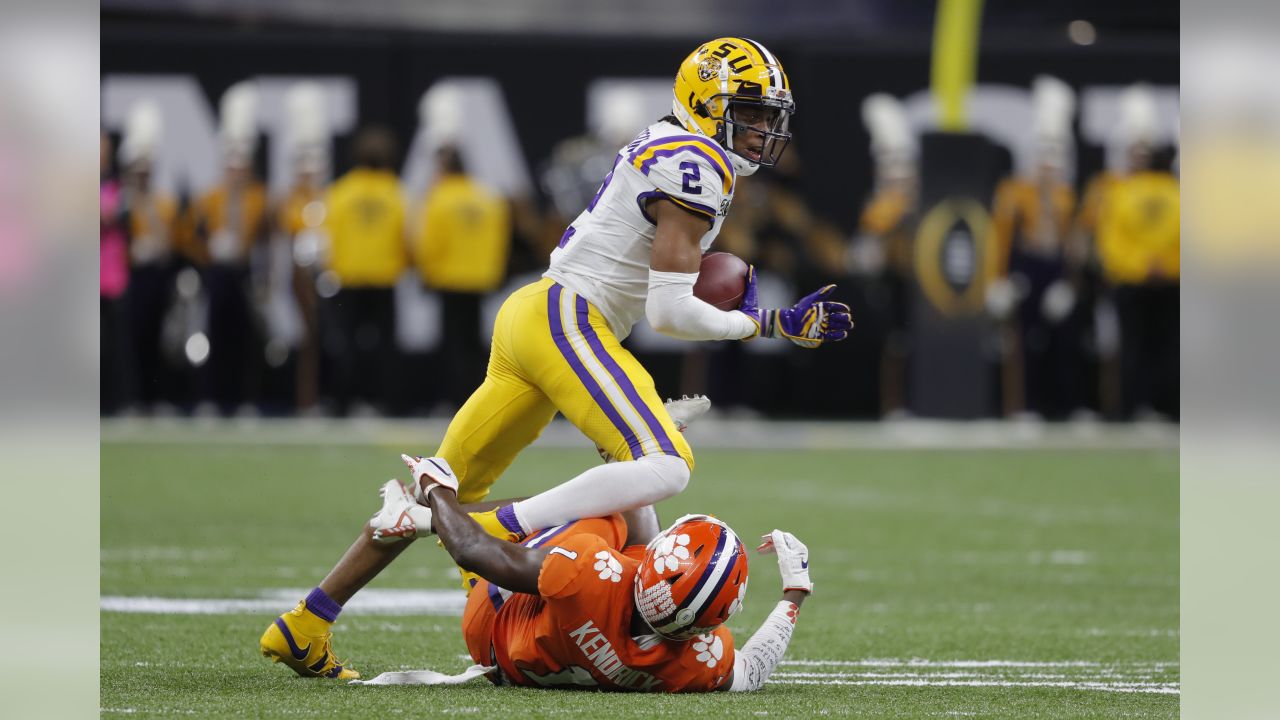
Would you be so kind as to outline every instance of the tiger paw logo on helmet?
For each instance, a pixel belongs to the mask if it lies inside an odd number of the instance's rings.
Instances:
[[[597,561],[594,565],[594,570],[599,573],[598,577],[602,580],[608,580],[615,583],[620,582],[622,569],[622,565],[612,554],[607,551],[602,550],[595,555]]]
[[[681,518],[651,541],[634,577],[634,603],[641,617],[654,632],[668,640],[686,641],[700,634],[709,633],[724,623],[741,604],[747,577],[747,561],[744,547],[735,533],[723,522],[707,515],[688,515]]]
[[[740,611],[744,603],[748,580],[744,580],[739,588],[737,597],[730,603],[728,614],[731,617],[739,611]]]
[[[661,573],[664,569],[674,571],[679,567],[680,560],[687,560],[690,556],[688,546],[691,540],[689,534],[681,534],[677,536],[668,536],[660,541],[654,552],[654,570]]]

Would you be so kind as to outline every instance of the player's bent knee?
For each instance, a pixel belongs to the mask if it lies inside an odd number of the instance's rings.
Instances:
[[[651,468],[656,481],[656,491],[665,499],[680,493],[687,487],[691,474],[690,466],[683,457],[669,455],[647,455],[639,460]]]

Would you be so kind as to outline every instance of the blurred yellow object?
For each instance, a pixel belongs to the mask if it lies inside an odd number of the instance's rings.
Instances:
[[[1180,190],[1177,178],[1166,172],[1143,171],[1110,180],[1105,188],[1099,211],[1097,231],[1097,244],[1105,274],[1111,282],[1119,284],[1139,284],[1155,280],[1177,280],[1180,275]]]
[[[1010,254],[1017,244],[1022,251],[1035,252],[1047,256],[1057,256],[1062,252],[1076,204],[1075,192],[1067,183],[1059,181],[1046,185],[1023,178],[1007,178],[997,186],[992,212],[994,226],[998,269],[996,275],[1001,278],[1006,275]]]
[[[877,192],[864,208],[860,217],[859,232],[879,238],[883,243],[888,266],[899,272],[908,275],[912,270],[912,242],[914,206],[914,199],[900,184]]]
[[[1276,202],[1276,188],[1280,187],[1280,139],[1242,133],[1237,136],[1200,137],[1198,142],[1187,144],[1183,154],[1185,165],[1196,171],[1184,178],[1190,192],[1186,221],[1192,251],[1206,260],[1209,267],[1236,267],[1254,270],[1262,269],[1259,263],[1269,264],[1273,271],[1280,254],[1280,202]]]
[[[983,0],[938,0],[933,42],[931,80],[931,89],[939,112],[938,123],[940,129],[950,132],[962,132],[968,129],[966,98],[974,82]]]
[[[414,245],[416,265],[424,281],[432,288],[450,292],[489,292],[497,289],[505,277],[510,244],[510,216],[505,199],[465,175],[454,174],[443,177],[430,192],[424,204]]]
[[[343,287],[392,287],[408,265],[408,253],[405,240],[405,208],[398,179],[393,172],[357,167],[331,185],[326,203],[328,212],[325,222],[330,238],[329,266],[337,275]]]
[[[238,194],[225,182],[215,187],[200,197],[189,210],[184,227],[179,234],[179,245],[184,247],[194,262],[203,265],[215,262],[246,263],[252,249],[264,236],[267,218],[267,190],[260,182],[249,181]]]

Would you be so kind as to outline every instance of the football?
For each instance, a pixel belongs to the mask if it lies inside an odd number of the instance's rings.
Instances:
[[[734,310],[738,308],[745,292],[749,267],[743,260],[730,253],[722,252],[712,252],[703,256],[699,271],[699,275],[693,290],[695,296],[705,302],[725,311]]]

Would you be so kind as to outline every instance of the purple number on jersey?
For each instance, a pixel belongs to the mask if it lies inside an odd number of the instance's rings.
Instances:
[[[701,194],[702,190],[700,185],[692,184],[700,182],[700,173],[699,166],[694,162],[686,161],[680,163],[679,168],[684,171],[682,188],[683,192],[690,194]]]

